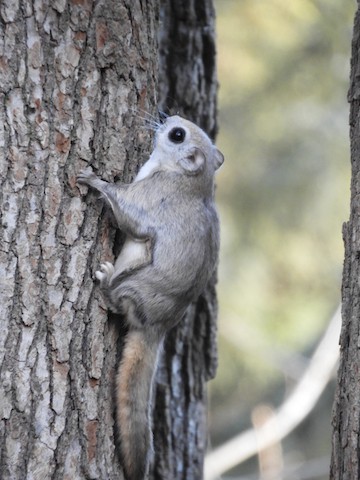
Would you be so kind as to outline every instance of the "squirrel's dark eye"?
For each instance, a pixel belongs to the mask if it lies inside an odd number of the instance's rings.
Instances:
[[[184,129],[179,127],[175,127],[169,132],[168,136],[169,140],[175,143],[181,143],[184,141],[186,133]]]

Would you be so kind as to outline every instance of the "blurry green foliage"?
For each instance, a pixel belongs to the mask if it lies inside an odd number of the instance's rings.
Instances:
[[[218,176],[217,198],[222,222],[222,247],[218,288],[220,304],[219,367],[218,377],[211,383],[212,422],[214,434],[224,435],[223,427],[234,424],[234,416],[246,415],[240,422],[249,423],[247,414],[255,404],[268,396],[275,382],[280,386],[280,403],[285,383],[282,379],[300,368],[292,351],[306,351],[313,345],[339,302],[343,251],[341,225],[348,218],[350,170],[348,138],[348,107],[346,98],[348,83],[352,27],[355,5],[354,0],[266,0],[214,0],[217,13],[220,131],[217,144],[227,159]]]

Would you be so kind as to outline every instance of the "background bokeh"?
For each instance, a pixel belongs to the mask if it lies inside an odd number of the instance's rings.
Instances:
[[[226,162],[218,175],[217,199],[222,223],[222,244],[218,291],[220,307],[219,322],[219,367],[217,377],[210,385],[210,427],[213,448],[251,425],[251,413],[255,406],[263,403],[278,406],[302,373],[315,346],[340,300],[341,275],[343,258],[342,223],[348,219],[350,174],[347,95],[353,18],[356,6],[354,0],[266,0],[215,0],[217,23],[220,131],[217,144],[225,155]],[[285,479],[306,478],[327,479],[331,445],[331,411],[334,383],[327,388],[313,414],[282,444],[284,465],[316,463],[318,474],[299,473]],[[256,458],[227,474],[224,478],[258,478]]]

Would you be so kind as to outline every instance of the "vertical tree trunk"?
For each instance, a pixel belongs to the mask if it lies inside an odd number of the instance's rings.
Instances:
[[[154,419],[155,464],[152,478],[199,480],[203,478],[203,461],[206,448],[206,381],[214,377],[217,365],[216,324],[217,307],[214,278],[196,304],[192,305],[185,320],[168,335],[157,377],[157,386]],[[161,28],[159,38],[160,63],[159,74],[159,109],[173,113],[178,113],[195,122],[214,138],[217,129],[216,116],[216,99],[217,87],[215,57],[215,16],[212,0],[162,0],[160,11]]]
[[[217,91],[215,33],[215,14],[212,0],[161,0],[160,19],[162,26],[159,37],[160,62],[159,85],[159,104],[161,109],[177,112],[201,126],[214,139],[217,129]]]
[[[150,148],[150,139],[141,127],[142,122],[133,109],[152,110],[156,102],[157,32],[158,8],[135,2],[129,7],[126,0],[43,1],[1,2],[1,103],[1,199],[2,203],[1,262],[2,266],[0,360],[1,369],[0,406],[1,411],[0,472],[1,479],[78,479],[89,478],[118,479],[120,470],[114,446],[113,417],[113,374],[116,361],[117,328],[107,321],[107,313],[93,280],[95,271],[101,259],[112,258],[114,231],[102,213],[102,205],[91,200],[84,202],[76,185],[76,173],[89,163],[106,178],[116,177],[129,181]]]
[[[121,479],[121,468],[115,448],[113,404],[114,372],[121,353],[122,333],[114,318],[111,322],[93,278],[100,261],[113,259],[115,231],[101,204],[90,195],[86,201],[81,198],[75,180],[77,171],[89,164],[105,179],[130,181],[151,150],[151,138],[143,127],[143,112],[156,112],[156,91],[159,86],[161,109],[171,108],[198,122],[213,136],[216,130],[215,105],[216,92],[213,7],[210,0],[177,2],[168,0],[161,5],[160,51],[157,44],[159,10],[156,2],[117,0],[64,0],[16,1],[4,0],[0,5],[0,176],[1,183],[0,279],[0,479]],[[206,441],[205,424],[205,381],[214,374],[216,361],[215,332],[216,301],[213,282],[196,304],[192,306],[184,323],[169,334],[158,374],[154,427],[156,453],[152,478],[181,479],[200,479]]]
[[[340,340],[341,353],[337,388],[333,412],[333,435],[332,442],[331,479],[360,479],[360,425],[359,421],[360,413],[360,333],[359,329],[360,319],[360,290],[359,286],[360,270],[360,207],[359,199],[360,189],[359,177],[360,173],[360,78],[358,73],[359,69],[360,47],[360,12],[358,8],[355,19],[353,37],[350,88],[349,92],[350,110],[350,129],[352,174],[351,189],[351,206],[350,219],[343,227],[343,234],[345,246],[345,257],[343,273],[342,296],[342,312],[343,322]]]

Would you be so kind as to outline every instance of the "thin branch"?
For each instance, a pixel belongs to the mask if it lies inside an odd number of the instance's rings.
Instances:
[[[218,476],[255,455],[263,449],[284,438],[300,424],[313,409],[331,377],[339,356],[338,342],[341,322],[341,307],[339,306],[332,318],[308,365],[306,370],[290,395],[279,408],[276,414],[259,430],[250,429],[240,434],[214,450],[207,455],[205,461],[205,480],[215,480]]]

